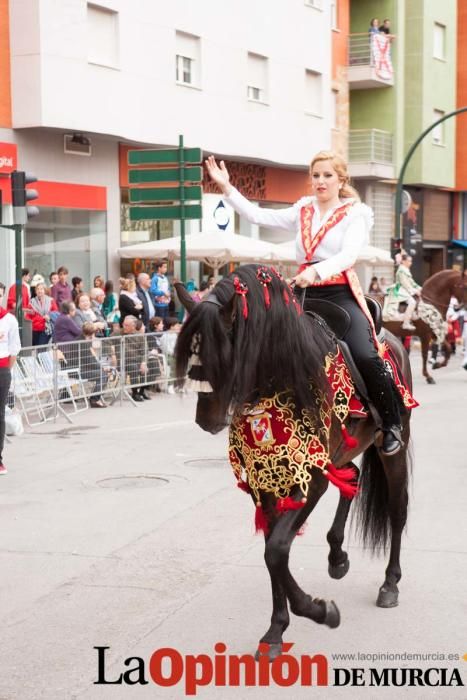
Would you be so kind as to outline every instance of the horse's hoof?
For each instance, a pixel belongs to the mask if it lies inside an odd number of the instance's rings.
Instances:
[[[425,378],[428,384],[436,384],[436,383],[433,377],[429,376]]]
[[[344,561],[337,565],[328,564],[328,573],[331,578],[336,579],[341,579],[346,575],[349,570],[350,565],[348,557]]]
[[[255,660],[258,661],[262,657],[267,657],[271,663],[276,658],[282,654],[282,643],[271,643],[261,642],[260,646],[265,648],[263,649],[258,648],[255,654]]]
[[[379,590],[378,597],[376,603],[377,606],[383,608],[390,608],[398,606],[398,596],[399,592],[397,587],[393,590],[387,588],[383,585]]]
[[[325,601],[325,617],[323,623],[332,629],[337,628],[340,624],[340,613],[334,601]]]

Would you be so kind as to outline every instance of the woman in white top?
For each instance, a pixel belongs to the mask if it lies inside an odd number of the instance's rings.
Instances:
[[[19,334],[18,323],[15,317],[0,306],[0,475],[7,474],[7,469],[3,462],[2,454],[4,445],[5,429],[5,411],[7,403],[11,380],[11,370],[21,349],[21,343]]]
[[[222,160],[218,166],[213,156],[207,158],[206,165],[210,176],[222,191],[225,201],[250,222],[263,226],[284,229],[296,233],[296,257],[300,267],[294,279],[296,286],[306,289],[306,298],[317,298],[331,301],[347,310],[351,317],[352,323],[344,338],[351,349],[355,362],[366,383],[369,395],[380,415],[382,422],[383,438],[381,450],[386,455],[396,454],[402,446],[399,401],[397,390],[379,355],[372,321],[357,277],[352,267],[362,249],[368,242],[373,220],[372,210],[360,201],[358,194],[349,184],[349,178],[345,161],[334,153],[323,151],[314,156],[310,167],[312,196],[302,198],[292,206],[278,210],[260,208],[252,204],[230,184],[228,172]]]

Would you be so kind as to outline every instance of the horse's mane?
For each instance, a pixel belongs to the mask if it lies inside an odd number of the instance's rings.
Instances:
[[[426,288],[430,288],[433,286],[437,286],[441,283],[445,283],[448,279],[449,280],[457,278],[461,279],[462,275],[459,271],[450,269],[445,269],[435,273],[426,280],[422,286],[422,290]]]
[[[199,303],[193,310],[179,335],[176,352],[177,362],[177,376],[185,376],[194,343],[199,340],[199,354],[203,370],[203,375],[226,406],[233,403],[234,409],[257,397],[270,396],[279,391],[290,390],[298,409],[305,408],[318,413],[317,391],[328,392],[328,386],[324,370],[326,355],[335,347],[335,343],[318,320],[303,313],[293,297],[291,290],[274,269],[253,265],[243,265],[216,285],[212,293],[222,308],[208,300]],[[265,288],[260,282],[257,275],[264,271],[270,279]],[[239,293],[239,285],[246,285],[248,291],[244,297]]]

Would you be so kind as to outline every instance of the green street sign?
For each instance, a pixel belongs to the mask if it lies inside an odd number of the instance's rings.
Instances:
[[[161,187],[159,188],[133,188],[129,190],[129,199],[130,203],[147,202],[160,202],[165,201],[169,202],[181,200],[181,187]],[[202,188],[199,184],[194,186],[185,186],[183,189],[183,196],[184,200],[201,200],[202,196]]]
[[[149,184],[161,182],[180,182],[180,168],[165,168],[161,169],[153,169],[129,170],[129,184]],[[202,182],[202,168],[198,166],[196,167],[184,167],[184,181],[193,182]]]
[[[132,150],[128,151],[128,165],[134,165],[170,164],[175,164],[180,162],[180,149],[176,148],[175,149],[143,150]],[[194,164],[202,162],[202,152],[200,148],[183,148],[184,162]]]
[[[154,220],[167,219],[182,219],[182,207],[179,205],[172,205],[174,206],[144,207],[130,207],[129,212],[130,221]],[[184,219],[202,219],[202,208],[200,204],[196,205],[184,205]]]

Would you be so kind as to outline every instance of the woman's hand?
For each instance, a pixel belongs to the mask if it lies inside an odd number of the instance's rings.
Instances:
[[[224,161],[220,161],[220,168],[217,164],[214,156],[209,156],[205,162],[210,178],[216,183],[224,195],[228,196],[230,194],[232,187],[230,184],[229,174],[225,166]]]
[[[305,288],[313,285],[317,278],[317,273],[313,266],[310,265],[292,279],[296,286],[303,288]]]

